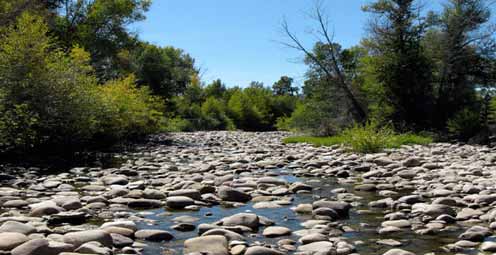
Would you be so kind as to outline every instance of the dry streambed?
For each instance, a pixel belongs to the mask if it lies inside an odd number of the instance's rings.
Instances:
[[[6,168],[0,174],[0,254],[24,255],[117,254],[237,254],[255,255],[270,254],[383,254],[394,255],[423,254],[491,254],[496,252],[496,243],[493,236],[496,225],[496,152],[488,147],[445,144],[406,147],[380,154],[366,155],[349,154],[337,147],[319,148],[300,144],[282,145],[283,133],[206,132],[157,136],[149,144],[141,146],[135,152],[116,155],[125,162],[119,168],[95,168],[81,167],[57,174],[48,174],[40,169]],[[165,138],[175,141],[166,145]]]

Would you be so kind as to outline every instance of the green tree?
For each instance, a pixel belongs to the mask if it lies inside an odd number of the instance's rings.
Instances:
[[[92,68],[88,66],[89,56],[82,50],[78,48],[73,50],[70,56],[55,48],[53,40],[47,36],[48,28],[40,17],[24,14],[19,18],[17,23],[8,28],[0,43],[0,88],[4,92],[2,109],[6,111],[2,115],[5,129],[0,132],[12,137],[6,144],[10,146],[28,148],[45,143],[69,144],[90,139],[96,125],[94,117],[97,96],[93,93],[96,85],[96,79],[92,74]],[[17,136],[15,129],[19,132],[20,140]]]
[[[222,98],[227,89],[226,88],[225,83],[224,85],[220,79],[218,79],[209,84],[205,87],[205,95],[208,97]]]
[[[421,42],[425,32],[426,24],[418,15],[419,9],[415,4],[416,0],[378,0],[364,7],[364,11],[372,12],[375,16],[370,25],[371,36],[370,40],[374,50],[380,58],[377,77],[378,82],[384,86],[385,97],[387,104],[393,107],[392,119],[398,128],[415,129],[429,128],[433,103],[431,71],[430,62],[426,57]]]
[[[149,44],[143,43],[137,50],[131,60],[132,69],[137,75],[139,85],[146,85],[150,87],[154,94],[162,96],[165,99],[169,99],[174,96],[184,93],[187,87],[192,81],[192,77],[198,75],[198,73],[194,66],[194,59],[180,49],[169,47],[164,48]]]
[[[449,0],[441,14],[433,17],[434,25],[426,39],[425,45],[430,49],[431,56],[436,65],[435,76],[436,114],[436,126],[442,130],[446,126],[446,122],[453,117],[457,120],[464,119],[459,116],[467,116],[469,109],[477,111],[471,115],[479,115],[478,105],[482,105],[482,100],[477,91],[483,88],[490,88],[495,86],[494,70],[496,43],[493,36],[494,29],[488,28],[491,15],[487,1],[481,0]],[[470,130],[478,130],[471,126]],[[454,125],[452,120],[450,127]]]
[[[299,88],[291,86],[293,85],[293,78],[291,78],[287,76],[283,76],[278,80],[280,81],[275,82],[272,87],[273,93],[276,95],[297,95],[298,93],[298,89]]]
[[[144,14],[151,5],[151,0],[60,0],[59,3],[53,6],[54,17],[52,31],[61,41],[66,49],[70,49],[75,43],[89,51],[92,57],[92,64],[97,72],[99,79],[104,81],[118,77],[123,75],[119,66],[118,54],[122,51],[127,50],[131,50],[137,46],[137,36],[129,32],[129,25],[137,21],[141,21],[145,18]]]

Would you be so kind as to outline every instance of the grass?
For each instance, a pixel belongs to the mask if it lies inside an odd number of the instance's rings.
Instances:
[[[417,144],[424,145],[434,142],[431,137],[417,135],[409,133],[403,134],[396,134],[391,128],[383,127],[379,128],[374,124],[369,123],[363,126],[357,126],[345,130],[338,135],[330,137],[297,136],[285,138],[283,142],[287,144],[292,143],[308,143],[317,146],[322,146],[343,145],[347,147],[352,151],[362,153],[373,153],[380,152],[388,148],[398,148],[403,145],[410,145]]]

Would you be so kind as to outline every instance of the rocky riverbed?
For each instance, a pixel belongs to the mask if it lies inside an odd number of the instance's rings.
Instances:
[[[123,164],[114,168],[79,167],[58,173],[36,168],[6,167],[0,174],[0,254],[24,255],[129,254],[232,254],[236,255],[307,254],[377,254],[398,255],[421,254],[492,254],[496,252],[496,241],[493,235],[496,227],[496,151],[488,147],[450,144],[433,144],[429,146],[409,146],[379,154],[361,155],[349,153],[337,146],[318,148],[302,144],[285,145],[280,142],[286,133],[200,132],[157,135],[147,145],[138,146],[135,151],[115,155]]]

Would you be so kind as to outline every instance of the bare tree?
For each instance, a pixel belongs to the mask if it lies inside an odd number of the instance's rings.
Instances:
[[[366,120],[367,116],[366,112],[354,93],[344,71],[343,72],[339,53],[329,28],[329,19],[324,13],[323,6],[320,1],[316,1],[314,11],[309,16],[317,25],[317,31],[315,34],[318,41],[324,45],[330,57],[330,64],[325,63],[318,58],[315,53],[304,46],[302,42],[290,28],[286,19],[283,20],[282,25],[282,31],[288,39],[288,42],[280,42],[286,46],[295,49],[301,52],[324,72],[328,83],[337,81],[338,86],[344,93],[344,94],[350,102],[351,111],[354,117],[357,122],[363,122]]]

